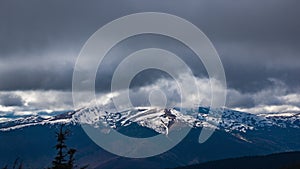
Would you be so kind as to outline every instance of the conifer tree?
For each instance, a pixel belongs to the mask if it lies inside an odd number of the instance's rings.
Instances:
[[[70,130],[64,129],[64,125],[61,125],[59,131],[60,132],[56,132],[56,137],[57,143],[55,146],[56,151],[57,149],[57,154],[53,161],[52,162],[52,167],[47,169],[73,169],[77,168],[74,163],[75,160],[74,155],[76,153],[76,149],[72,148],[68,148],[66,144],[66,140],[70,133]],[[88,167],[89,166],[84,166],[79,169],[84,169]]]
[[[55,158],[52,163],[53,165],[52,169],[72,169],[71,166],[68,165],[68,162],[66,162],[66,158],[68,149],[66,143],[65,144],[66,138],[70,133],[70,131],[68,130],[64,130],[64,125],[61,125],[60,128],[59,132],[56,132],[56,135],[57,143],[55,147],[57,151],[57,154]]]

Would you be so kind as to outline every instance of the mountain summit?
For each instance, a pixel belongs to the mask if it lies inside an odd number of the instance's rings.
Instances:
[[[59,123],[76,124],[89,124],[99,128],[99,125],[109,126],[112,129],[117,129],[128,126],[134,123],[134,124],[151,129],[158,133],[167,135],[169,130],[171,130],[173,125],[179,122],[184,123],[193,128],[211,127],[232,134],[241,133],[245,133],[249,131],[272,127],[279,128],[300,128],[300,113],[298,112],[277,113],[257,114],[253,114],[227,109],[210,110],[208,107],[188,108],[176,108],[169,109],[153,107],[138,107],[118,112],[103,110],[103,108],[94,106],[96,107],[90,107],[79,109],[80,110],[66,112],[58,115],[48,117],[36,116],[29,116],[24,118],[20,118],[3,122],[0,123],[0,131],[6,131],[36,125],[55,124]],[[221,113],[222,118],[217,118],[215,113]]]

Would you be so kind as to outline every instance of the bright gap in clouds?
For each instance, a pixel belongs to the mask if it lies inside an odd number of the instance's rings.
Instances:
[[[0,92],[0,118],[2,119],[11,116],[18,116],[44,114],[51,114],[56,112],[54,111],[74,110],[71,91],[46,90],[32,90],[28,91],[4,91]],[[252,113],[286,112],[293,111],[300,111],[300,93],[287,93],[287,88],[284,83],[275,79],[270,79],[273,83],[272,87],[260,91],[255,93],[242,93],[234,89],[227,89],[227,96],[226,107],[240,111]],[[210,80],[207,78],[196,78],[196,83],[199,88],[200,100],[197,99],[196,93],[186,98],[180,98],[180,90],[179,90],[176,82],[172,79],[167,79],[161,78],[152,84],[130,90],[130,97],[134,106],[149,106],[149,95],[151,91],[159,89],[166,95],[169,107],[175,106],[179,106],[182,101],[182,107],[193,107],[200,104],[202,106],[209,106],[211,98],[211,85],[214,85],[215,90],[223,90],[216,80]],[[97,93],[96,95],[98,104],[107,108],[113,108],[112,97],[117,97],[125,91],[119,91],[112,93]],[[86,93],[82,91],[82,107],[96,104],[85,100]],[[184,80],[190,80],[188,76],[184,75],[180,75],[179,81]]]

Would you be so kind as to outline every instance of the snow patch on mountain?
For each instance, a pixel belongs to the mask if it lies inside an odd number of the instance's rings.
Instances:
[[[6,131],[36,125],[55,124],[59,123],[82,124],[88,124],[97,127],[103,126],[109,129],[114,129],[127,126],[133,123],[152,129],[157,132],[163,134],[167,134],[174,124],[185,124],[195,128],[198,127],[204,127],[217,129],[234,134],[239,133],[245,133],[250,130],[256,130],[267,127],[279,127],[284,128],[289,127],[296,128],[300,128],[300,113],[296,112],[283,113],[277,114],[273,113],[263,114],[253,114],[227,109],[218,109],[212,110],[208,107],[190,108],[181,108],[183,109],[176,108],[168,109],[153,107],[136,107],[132,109],[117,112],[113,110],[106,110],[102,107],[93,106],[95,107],[87,107],[76,111],[72,111],[53,116],[31,116],[24,118],[19,118],[12,120],[0,120],[0,131]],[[242,139],[241,135],[238,136]]]

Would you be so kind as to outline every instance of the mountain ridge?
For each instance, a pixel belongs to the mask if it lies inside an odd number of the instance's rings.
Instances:
[[[137,123],[138,125],[152,129],[158,133],[163,134],[167,134],[171,124],[179,121],[187,124],[191,127],[208,127],[215,128],[219,130],[223,130],[229,133],[244,133],[250,130],[255,130],[268,127],[291,128],[300,128],[300,113],[296,112],[290,113],[277,113],[254,114],[243,112],[227,109],[221,109],[211,110],[207,107],[199,107],[198,110],[190,108],[181,109],[177,108],[168,109],[151,107],[140,107],[118,112],[111,112],[103,110],[99,106],[83,108],[75,111],[70,111],[53,116],[45,117],[36,115],[3,122],[0,122],[0,131],[7,131],[29,126],[34,125],[39,125],[60,123],[81,124],[89,124],[97,127],[100,125],[106,125],[113,129],[120,127],[129,125],[132,123]],[[222,115],[222,118],[215,117],[214,113],[218,113]]]
[[[24,160],[24,163],[31,164],[31,168],[44,168],[49,165],[47,162],[51,161],[54,151],[53,147],[55,130],[61,124],[65,124],[73,133],[68,143],[79,151],[75,159],[78,159],[78,164],[90,164],[91,167],[96,169],[131,168],[143,169],[166,168],[171,168],[205,162],[215,160],[245,156],[262,155],[280,152],[291,151],[300,151],[300,129],[296,125],[298,121],[298,116],[286,114],[280,116],[275,119],[269,113],[268,118],[246,113],[239,112],[232,110],[225,110],[223,117],[218,123],[209,123],[213,118],[208,115],[208,108],[201,108],[199,114],[197,109],[191,109],[195,112],[189,112],[190,108],[182,113],[175,109],[171,109],[165,112],[165,109],[149,107],[131,109],[123,112],[106,111],[99,108],[86,108],[76,111],[71,111],[50,117],[28,116],[27,118],[10,121],[6,123],[0,123],[0,151],[0,166],[6,161],[11,161],[18,157]],[[172,123],[166,126],[168,117],[171,122],[175,115],[175,121],[188,122],[191,126],[191,130],[181,142],[170,150],[162,154],[153,157],[138,159],[134,159],[117,156],[106,151],[93,142],[84,131],[78,122],[77,117],[85,117],[80,115],[80,112],[86,115],[85,121],[92,125],[107,125],[108,128],[132,137],[150,137],[157,134],[163,134],[167,136],[165,128],[167,126],[168,130],[172,130]],[[205,142],[199,145],[198,138],[203,127],[208,127],[201,124],[218,124],[218,127],[210,138]],[[281,123],[285,122],[287,125],[280,125],[275,123],[280,118],[286,121],[278,121]],[[96,113],[97,116],[91,116],[85,112]],[[126,145],[117,145],[121,148]],[[118,140],[110,140],[114,143]]]

